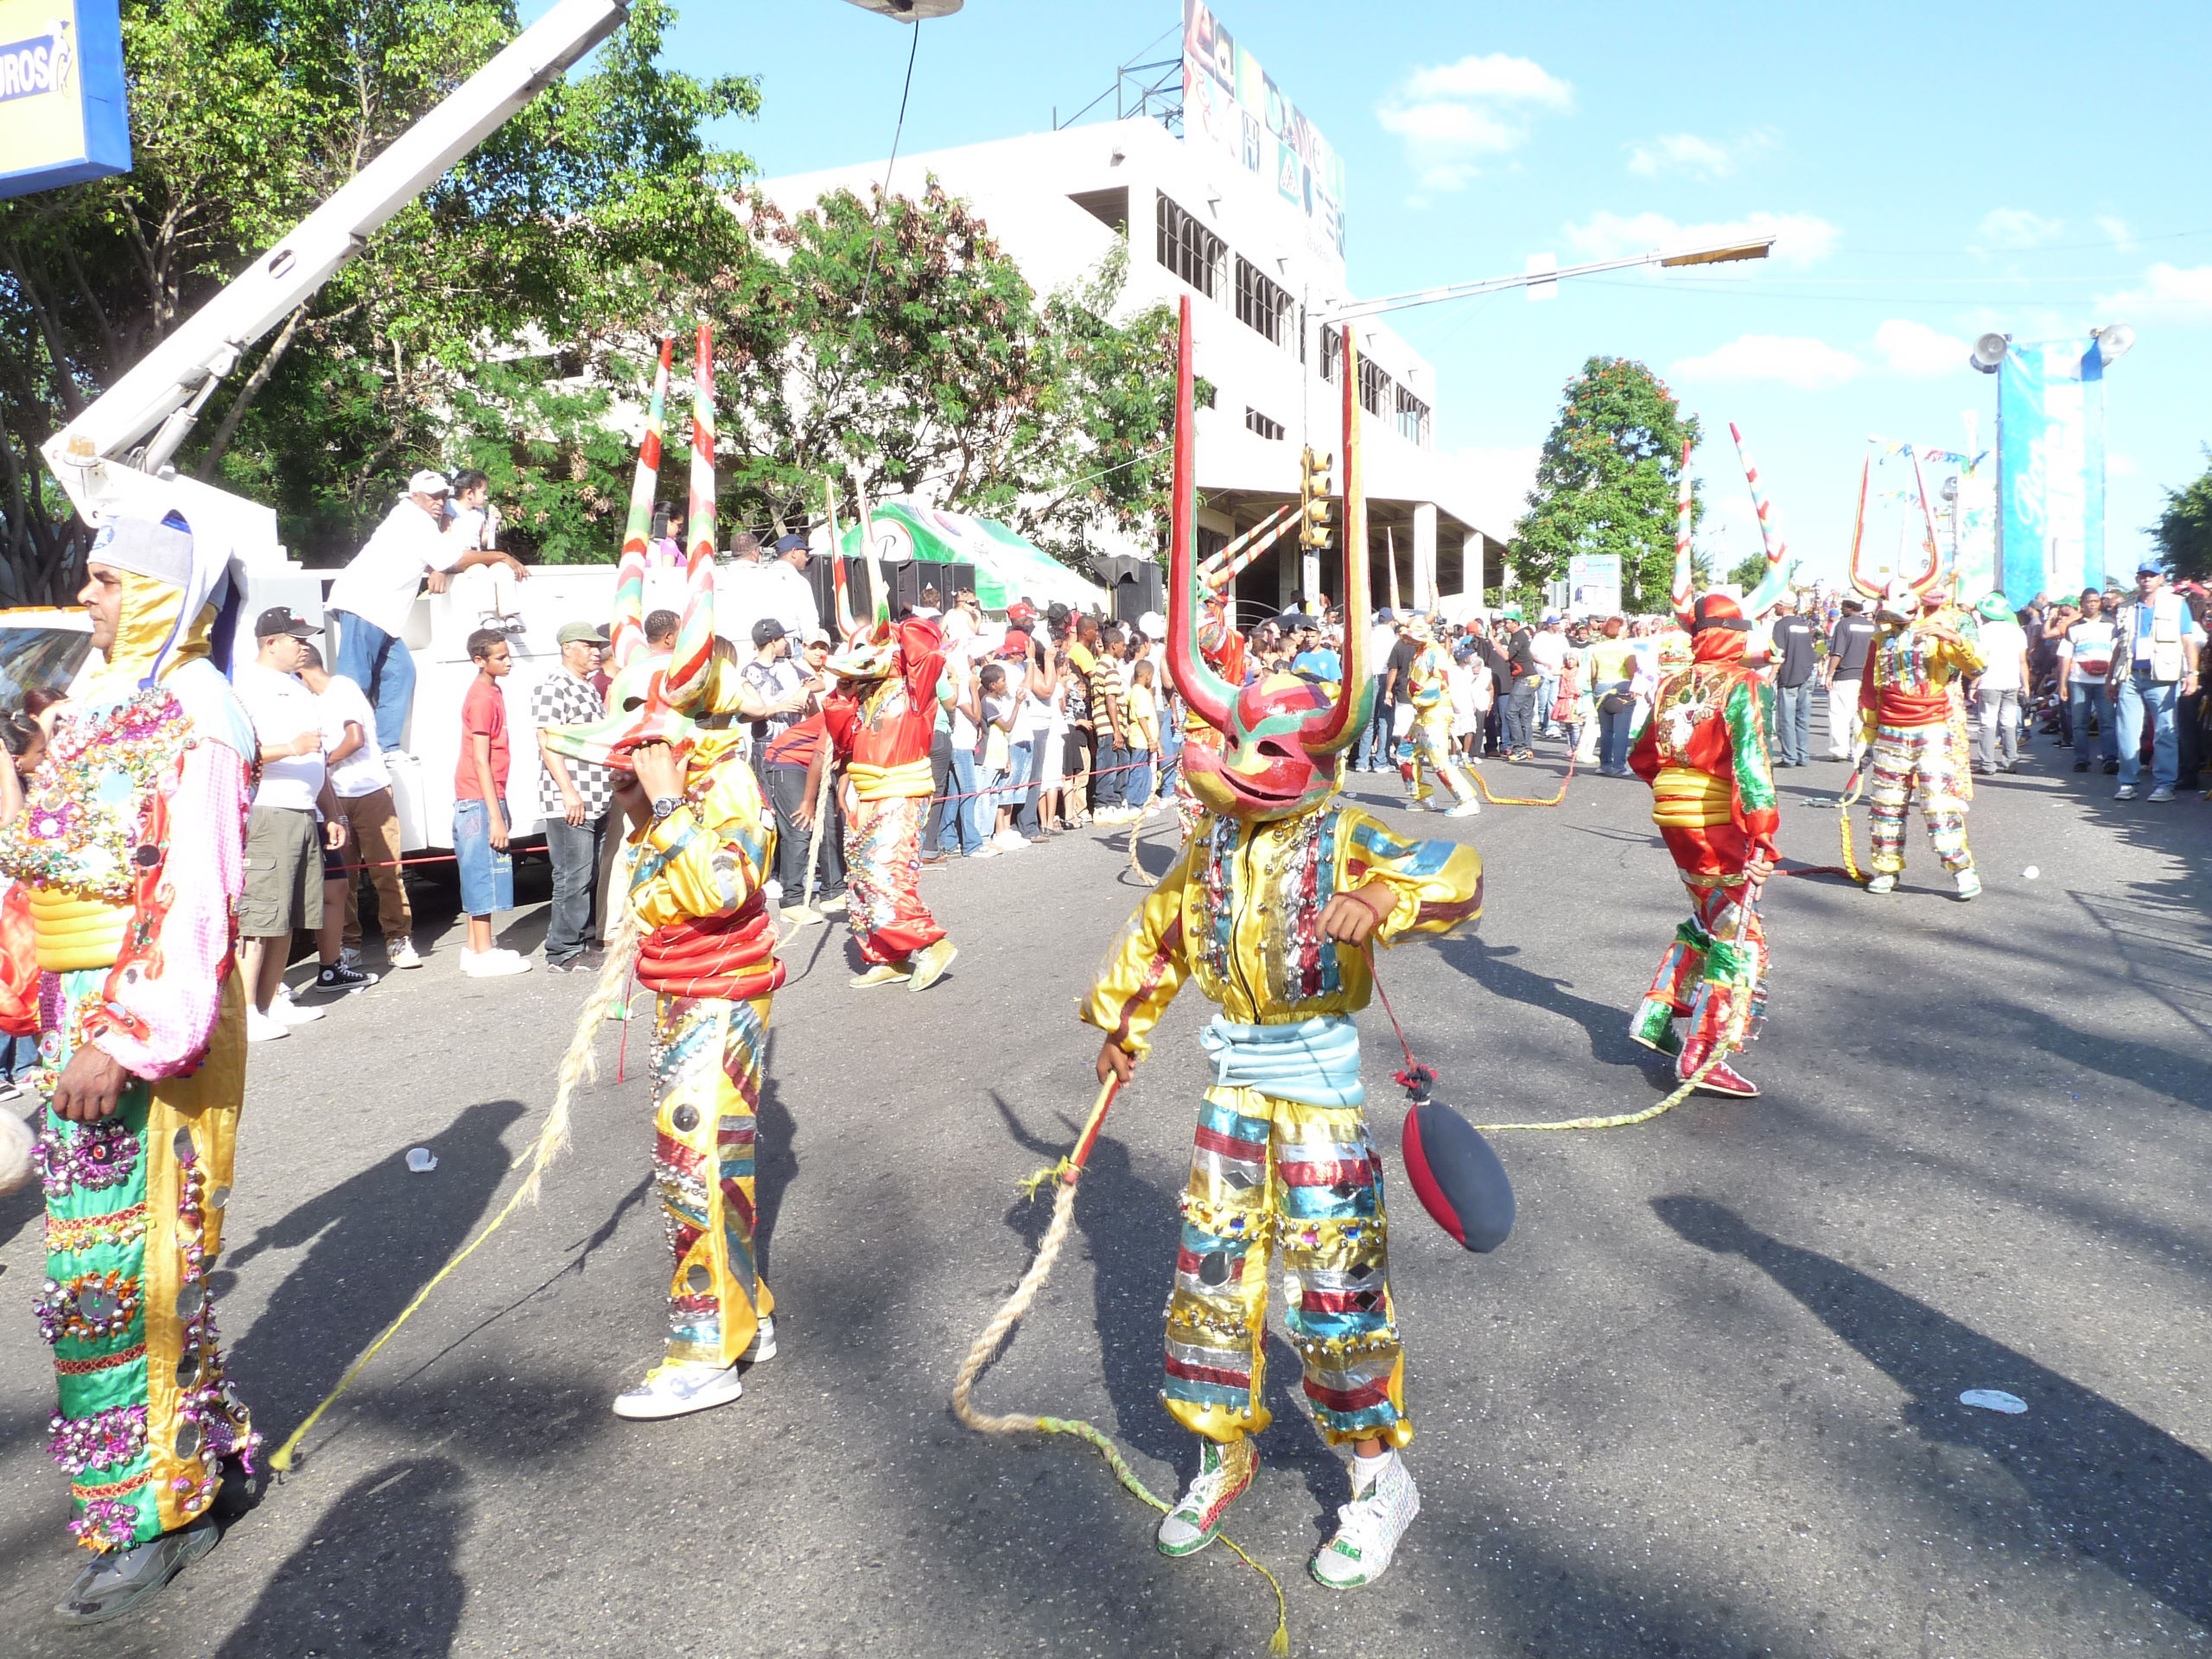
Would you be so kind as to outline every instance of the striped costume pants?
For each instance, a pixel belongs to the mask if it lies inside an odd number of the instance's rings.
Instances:
[[[1395,758],[1410,798],[1416,802],[1427,801],[1434,791],[1422,775],[1424,766],[1435,779],[1441,782],[1455,804],[1471,798],[1476,792],[1461,770],[1450,758],[1451,715],[1447,705],[1418,711],[1409,731],[1398,743]]]
[[[773,1312],[773,1297],[757,1273],[754,1249],[755,1135],[763,1054],[772,998],[741,1001],[662,995],[658,998],[653,1055],[656,1138],[653,1165],[674,1264],[668,1294],[667,1361],[733,1365],[752,1343],[760,1319]]]
[[[847,822],[845,845],[849,924],[864,960],[873,964],[898,963],[945,936],[919,895],[920,838],[931,801],[924,797],[895,797],[857,802]]]
[[[1359,1109],[1320,1107],[1276,1098],[1248,1088],[1217,1087],[1206,1091],[1200,1112],[1167,1324],[1164,1402],[1173,1418],[1197,1434],[1224,1443],[1264,1429],[1273,1417],[1262,1402],[1269,1260],[1280,1246],[1285,1278],[1287,1332],[1301,1360],[1305,1393],[1323,1434],[1332,1445],[1376,1437],[1402,1446],[1413,1436],[1403,1407],[1403,1359],[1387,1284],[1387,1232],[1380,1160]]]
[[[1878,726],[1868,760],[1872,869],[1878,874],[1898,874],[1904,868],[1904,846],[1906,819],[1911,798],[1918,794],[1931,842],[1945,869],[1955,873],[1973,867],[1966,832],[1968,783],[1963,739],[1948,725],[1897,728]]]

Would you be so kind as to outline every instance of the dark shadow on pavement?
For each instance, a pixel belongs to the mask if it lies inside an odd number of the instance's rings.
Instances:
[[[306,1255],[272,1293],[262,1314],[232,1346],[232,1368],[265,1434],[280,1439],[338,1380],[353,1359],[454,1255],[480,1224],[513,1161],[499,1137],[526,1109],[518,1101],[502,1100],[469,1106],[447,1130],[423,1143],[439,1160],[435,1170],[420,1176],[409,1171],[403,1146],[379,1162],[303,1203],[224,1256],[227,1268],[238,1274],[263,1251],[309,1247]]]
[[[1478,935],[1440,942],[1435,948],[1446,962],[1501,998],[1562,1016],[1581,1026],[1589,1037],[1592,1058],[1604,1064],[1642,1065],[1649,1056],[1627,1037],[1630,1013],[1645,986],[1624,987],[1620,1003],[1601,1003],[1570,994],[1563,980],[1530,971],[1508,960],[1519,948],[1491,946]]]
[[[2212,1460],[2107,1399],[1850,1266],[1762,1234],[1726,1207],[1695,1197],[1669,1196],[1651,1201],[1661,1219],[1688,1242],[1717,1254],[1742,1255],[1911,1395],[1903,1418],[1924,1440],[1979,1452],[2007,1471],[2043,1520],[2042,1532],[2201,1625],[2212,1624],[2212,1581],[2203,1571],[2203,1541],[2212,1535]],[[2019,1395],[2030,1408],[2026,1418],[1961,1405],[1961,1387],[1995,1388]],[[1961,1533],[1991,1530],[1975,1505],[1961,1503],[1956,1521]]]
[[[451,1653],[464,1608],[466,1587],[454,1559],[468,1520],[465,1476],[459,1465],[442,1457],[394,1461],[362,1478],[333,1503],[322,1521],[274,1573],[244,1621],[218,1650],[218,1659],[292,1659],[307,1653],[435,1656]]]
[[[772,1238],[784,1196],[798,1173],[799,1162],[795,1152],[796,1122],[781,1099],[780,1086],[773,1075],[777,1039],[772,1027],[763,1057],[762,1080],[756,1111],[754,1255],[757,1272],[763,1280],[770,1277]]]

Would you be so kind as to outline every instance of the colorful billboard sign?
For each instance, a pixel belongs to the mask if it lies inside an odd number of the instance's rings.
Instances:
[[[2057,595],[2105,585],[2105,469],[2103,361],[2095,340],[2012,344],[1999,371],[1999,585],[2014,605],[2024,605],[2039,592]]]
[[[1342,264],[1344,245],[1343,160],[1268,75],[1250,52],[1237,45],[1203,0],[1184,0],[1184,137],[1186,143],[1215,150],[1247,171],[1273,182],[1280,197],[1306,216],[1311,244]]]
[[[0,199],[126,172],[131,164],[118,0],[0,0]]]

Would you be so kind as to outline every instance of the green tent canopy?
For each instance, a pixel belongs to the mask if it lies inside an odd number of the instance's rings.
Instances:
[[[877,556],[889,564],[913,561],[969,563],[975,568],[976,596],[986,610],[1002,610],[1025,596],[1041,606],[1058,600],[1080,609],[1105,605],[1103,590],[1000,523],[893,500],[876,505],[872,512]],[[840,549],[846,556],[858,558],[865,553],[860,524],[847,528]]]

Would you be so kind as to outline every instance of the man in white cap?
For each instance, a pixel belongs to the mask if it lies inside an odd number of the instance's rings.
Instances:
[[[448,576],[478,565],[502,565],[519,580],[528,573],[510,554],[491,548],[461,549],[445,537],[443,529],[450,490],[447,479],[436,471],[421,470],[413,474],[404,494],[334,582],[325,607],[339,634],[333,671],[362,688],[376,710],[378,741],[386,755],[403,752],[405,724],[416,675],[402,635],[419,587],[427,575],[431,592],[443,592]]]

